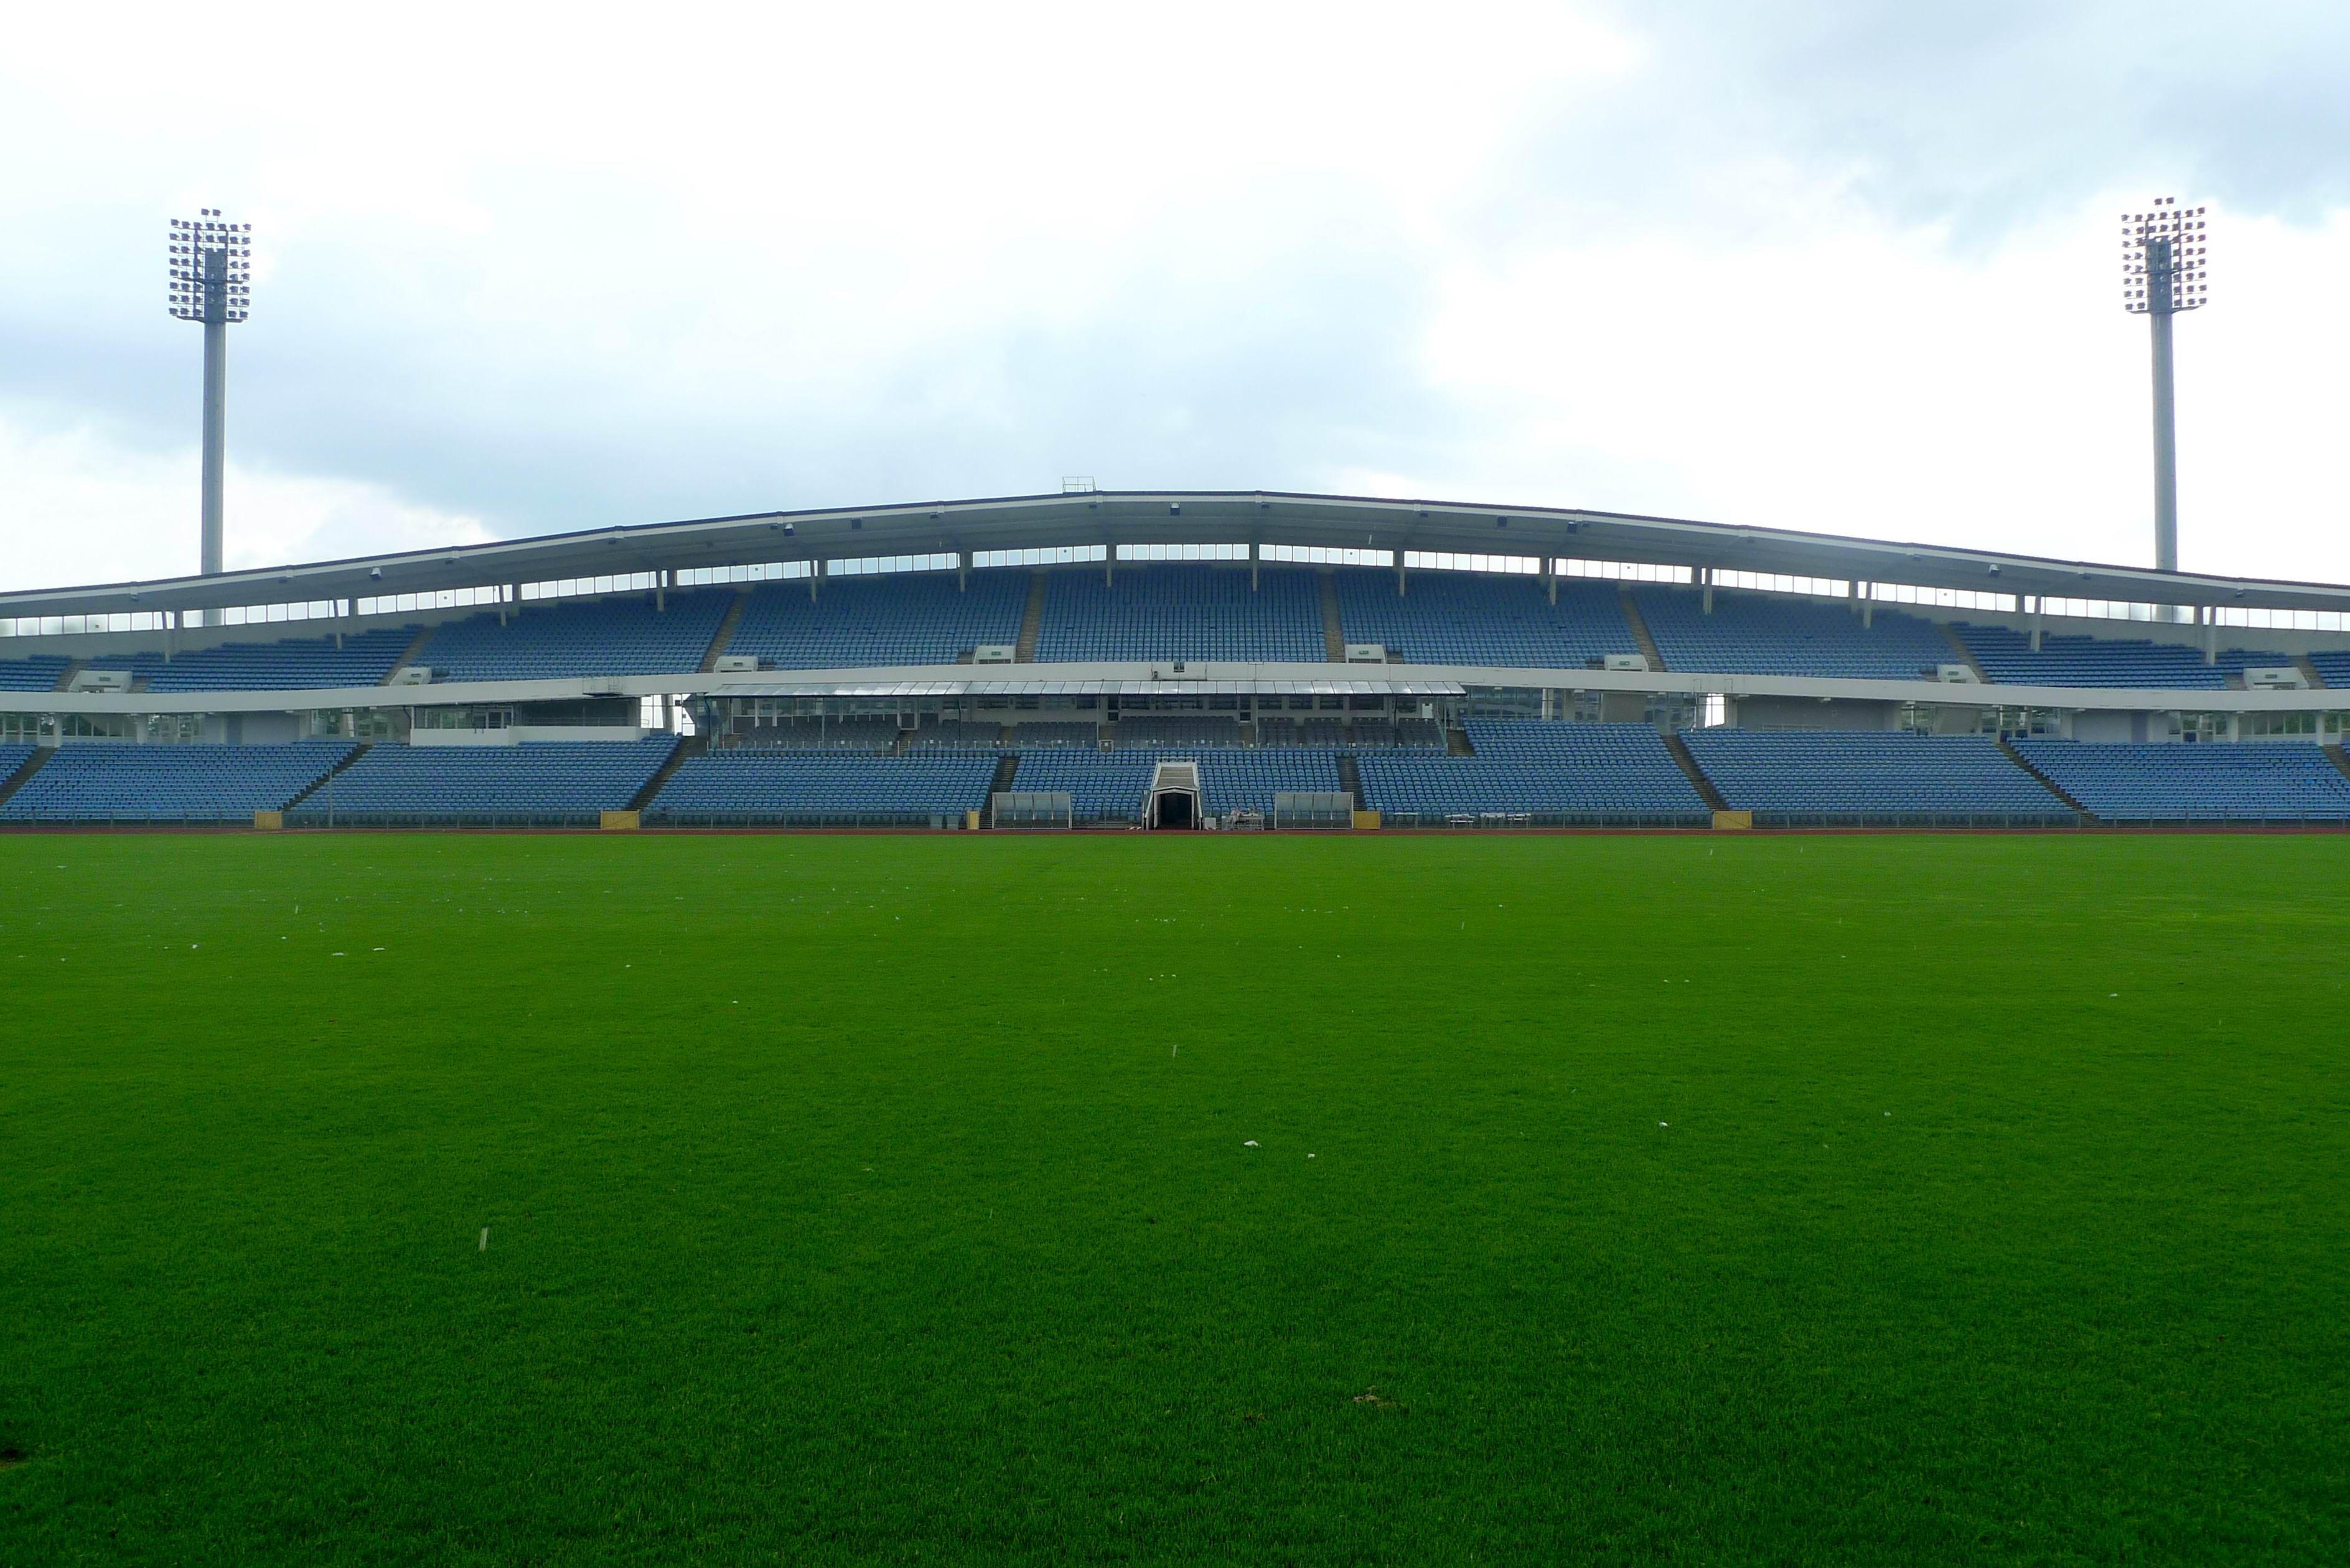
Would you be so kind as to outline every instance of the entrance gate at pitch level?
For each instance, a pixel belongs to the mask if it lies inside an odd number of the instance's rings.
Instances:
[[[1150,829],[1195,829],[1203,822],[1201,790],[1196,761],[1167,761],[1157,763],[1146,805],[1145,823]]]

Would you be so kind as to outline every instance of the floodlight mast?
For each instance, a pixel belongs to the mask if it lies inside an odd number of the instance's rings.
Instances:
[[[2152,345],[2152,407],[2155,498],[2156,566],[2160,571],[2177,571],[2177,502],[2173,347],[2173,317],[2208,303],[2205,208],[2182,209],[2172,197],[2158,198],[2150,211],[2123,215],[2125,308],[2149,317]]]
[[[226,223],[217,209],[202,209],[196,220],[171,219],[169,311],[175,318],[202,323],[203,329],[202,514],[200,542],[200,574],[216,576],[224,569],[224,428],[226,327],[246,319],[250,291],[250,225]]]

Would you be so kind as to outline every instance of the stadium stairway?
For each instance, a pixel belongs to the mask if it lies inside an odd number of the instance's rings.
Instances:
[[[1445,731],[1446,751],[1448,755],[1467,757],[1476,755],[1475,749],[1465,730],[1459,722],[1455,721]]]
[[[2320,748],[2336,768],[2344,774],[2345,777],[2350,777],[2350,755],[2342,745],[2331,745]],[[0,789],[0,800],[5,800],[5,791]]]
[[[2313,661],[2306,654],[2295,656],[2295,667],[2313,690],[2326,689],[2329,684]]]
[[[1711,811],[1721,812],[1729,809],[1727,803],[1711,779],[1705,775],[1681,736],[1676,733],[1669,733],[1663,736],[1666,748]]]
[[[702,674],[714,672],[719,659],[724,653],[743,618],[751,598],[751,590],[746,587],[737,591],[725,612],[698,668]]]
[[[1947,623],[1941,623],[1941,629],[1951,649],[1956,660],[1962,663],[1972,671],[1978,682],[1991,684],[1990,678],[1971,649],[1954,627]]]
[[[1667,668],[1661,654],[1628,587],[1619,588],[1619,600],[1623,617],[1639,650],[1648,660],[1649,670],[1661,671]]]
[[[282,809],[290,811],[326,785],[332,779],[350,768],[372,749],[371,742],[355,744],[342,761],[286,803]]]
[[[1342,787],[1351,796],[1354,809],[1358,812],[1368,810],[1359,769],[1352,753],[1341,752],[1336,758],[1336,765]]]
[[[687,737],[672,749],[668,758],[629,803],[626,809],[641,813],[649,808],[661,789],[689,757],[702,754],[708,749],[706,737],[696,735]],[[738,596],[737,606],[729,615],[738,615],[743,596]],[[714,647],[723,647],[723,639],[714,643]]]
[[[87,662],[78,659],[70,661],[59,672],[50,690],[57,692],[64,692],[70,690],[71,683],[87,667]]]
[[[1023,615],[1015,649],[1015,660],[1022,664],[1034,663],[1040,636],[1046,588],[1046,571],[1039,568],[1032,573],[1028,595]]]
[[[4,803],[36,774],[48,760],[56,755],[56,747],[40,747],[33,750],[28,757],[5,778],[0,778],[0,803]],[[14,748],[0,748],[3,751]]]
[[[414,664],[425,645],[437,628],[431,625],[416,628],[416,633],[400,657],[395,659],[377,684],[383,686],[390,686],[400,670]]]
[[[1019,759],[1016,753],[1007,753],[999,758],[996,769],[989,787],[990,796],[1011,790],[1015,776]]]
[[[2003,736],[1996,742],[2000,751],[2070,808],[2078,814],[2084,822],[2095,823],[2101,820],[2025,757]]]
[[[1323,623],[1326,659],[1333,663],[1343,663],[1345,659],[1345,640],[1334,574],[1326,569],[1316,573],[1319,601]]]

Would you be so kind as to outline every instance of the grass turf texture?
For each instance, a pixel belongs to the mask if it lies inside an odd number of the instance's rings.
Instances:
[[[0,836],[0,1563],[673,1561],[1426,1562],[1643,1556],[1693,1562],[2344,1561],[2350,1176],[2343,1048],[2350,838],[2156,837],[1168,839]]]

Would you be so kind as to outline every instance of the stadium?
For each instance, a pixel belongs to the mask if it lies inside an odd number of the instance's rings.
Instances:
[[[0,822],[14,826],[479,826],[1308,829],[2150,826],[2349,825],[2350,587],[2225,578],[1597,513],[1273,493],[1129,493],[1076,489],[1055,495],[705,519],[244,573],[2,596]]]

